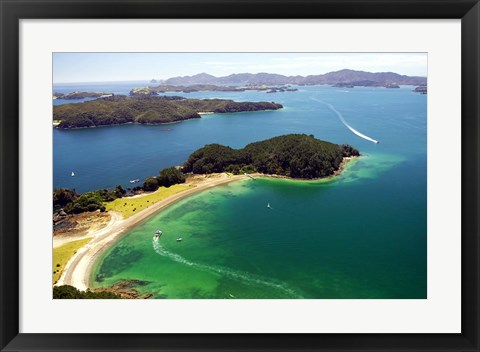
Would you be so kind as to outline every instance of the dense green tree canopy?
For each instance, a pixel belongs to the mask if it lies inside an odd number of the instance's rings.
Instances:
[[[158,181],[156,177],[148,177],[144,182],[142,187],[144,191],[156,191],[159,187]]]
[[[344,157],[361,155],[356,149],[348,145],[338,145],[316,139],[312,136],[297,134],[292,134],[272,138],[264,141],[252,143],[241,149],[237,150],[217,144],[210,144],[192,153],[183,167],[183,171],[204,174],[227,171],[234,172],[251,172],[256,171],[261,173],[282,175],[294,178],[302,178],[309,179],[330,176],[339,168]]]
[[[187,99],[180,97],[146,96],[129,97],[118,95],[77,104],[67,104],[55,106],[53,110],[53,120],[62,120],[57,128],[74,128],[131,123],[152,124],[175,122],[195,118],[200,118],[199,112],[207,112],[224,113],[280,109],[283,105],[267,102],[235,102],[231,100],[215,99]]]
[[[71,213],[76,214],[89,211],[89,212],[98,210],[105,211],[105,208],[103,204],[103,200],[101,196],[98,192],[88,192],[79,196],[76,200],[72,202],[67,204],[64,209],[66,213]]]
[[[120,295],[110,292],[94,292],[89,290],[85,291],[81,291],[74,287],[69,285],[64,285],[60,286],[53,286],[53,298],[56,299],[121,299]]]
[[[54,209],[63,208],[66,213],[71,213],[76,214],[91,211],[99,210],[103,212],[105,209],[104,202],[112,201],[118,198],[122,198],[126,194],[126,190],[119,184],[116,188],[111,191],[105,189],[89,192],[79,195],[74,190],[64,189],[56,189],[53,193],[53,201]]]
[[[178,169],[174,167],[170,167],[160,171],[159,175],[157,178],[159,186],[170,187],[170,186],[175,184],[184,183],[186,179],[185,180],[185,175]]]
[[[72,202],[78,197],[78,195],[75,190],[65,189],[55,189],[53,193],[53,203],[54,209],[63,207]]]
[[[186,180],[185,176],[182,171],[174,167],[170,167],[160,171],[159,175],[156,177],[151,177],[147,178],[143,184],[142,189],[145,191],[156,191],[160,187],[169,187],[175,184],[184,183]]]

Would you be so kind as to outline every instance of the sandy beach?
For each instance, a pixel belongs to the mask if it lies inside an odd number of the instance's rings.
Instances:
[[[80,290],[86,290],[90,285],[90,279],[92,267],[98,257],[103,253],[116,241],[131,228],[152,215],[171,204],[195,193],[223,184],[248,178],[254,179],[258,177],[287,178],[288,177],[276,175],[267,175],[256,173],[249,175],[228,175],[223,173],[210,175],[206,177],[197,175],[188,179],[186,184],[194,187],[178,193],[177,193],[154,204],[134,215],[126,219],[122,218],[121,214],[114,211],[109,212],[111,218],[106,226],[94,232],[90,231],[81,236],[76,236],[70,240],[74,240],[93,236],[93,239],[86,245],[78,250],[67,263],[59,280],[55,285],[70,285],[75,287]],[[344,158],[338,171],[330,177],[334,177],[342,172],[345,166],[352,158]],[[69,239],[67,238],[54,239],[54,247],[67,243]],[[133,196],[140,197],[143,195]]]
[[[76,254],[72,257],[66,265],[62,274],[56,285],[70,285],[75,287],[80,290],[86,290],[89,286],[91,271],[93,265],[97,258],[103,253],[116,241],[131,228],[155,213],[173,203],[198,192],[223,184],[247,178],[247,176],[243,175],[228,176],[227,174],[221,174],[213,179],[209,178],[199,181],[198,179],[193,182],[195,187],[173,195],[154,204],[142,211],[132,216],[127,219],[123,219],[120,214],[110,211],[111,217],[110,221],[106,226],[95,233],[93,239],[86,245],[78,250]]]

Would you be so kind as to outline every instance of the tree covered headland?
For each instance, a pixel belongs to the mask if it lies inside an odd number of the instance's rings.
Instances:
[[[187,161],[184,165],[182,171],[198,174],[204,174],[222,172],[231,172],[235,173],[252,172],[281,175],[293,178],[311,179],[325,177],[332,175],[338,170],[344,157],[357,156],[361,155],[358,150],[348,145],[339,145],[315,139],[313,135],[291,134],[272,138],[267,140],[249,144],[244,149],[233,149],[229,147],[217,144],[209,144],[191,154]]]
[[[77,214],[85,212],[90,212],[99,210],[103,213],[106,209],[104,203],[112,201],[125,196],[127,192],[120,184],[112,190],[103,189],[79,194],[74,190],[61,188],[53,190],[53,207],[56,212],[61,209],[68,214]],[[135,191],[155,191],[160,187],[169,187],[175,184],[184,183],[186,179],[182,171],[174,167],[170,167],[160,171],[158,176],[154,177],[148,177],[144,182],[142,186],[133,190]]]
[[[110,191],[106,189],[98,190],[84,193],[80,195],[74,190],[66,189],[55,189],[53,193],[53,204],[54,210],[63,209],[66,213],[75,214],[100,210],[101,212],[105,211],[105,205],[102,203],[112,201],[118,198],[122,198],[126,194],[126,190],[119,184],[116,188]]]
[[[160,187],[169,187],[175,184],[185,183],[186,179],[184,173],[180,170],[174,167],[170,167],[160,171],[159,175],[155,177],[151,177],[147,178],[143,184],[142,189],[145,191],[156,191]]]
[[[90,127],[130,123],[151,124],[167,123],[196,118],[200,118],[199,112],[206,112],[225,113],[267,110],[276,110],[282,108],[282,105],[271,102],[235,102],[231,100],[217,99],[186,99],[182,97],[148,96],[139,96],[129,97],[121,95],[117,95],[77,104],[66,104],[53,107],[53,120],[62,120],[57,127],[65,129],[72,128]]]
[[[191,154],[181,169],[171,167],[161,170],[157,176],[148,177],[141,187],[135,187],[132,191],[144,191],[151,192],[155,191],[160,187],[169,187],[186,181],[185,173],[204,174],[230,172],[237,174],[258,172],[260,173],[281,175],[293,178],[311,179],[325,177],[332,175],[338,170],[344,157],[359,156],[360,154],[358,150],[349,145],[339,145],[315,139],[313,135],[297,134],[290,134],[252,143],[240,150],[217,144],[209,144]],[[100,210],[101,212],[105,211],[105,203],[125,196],[127,191],[119,184],[114,190],[103,189],[79,194],[74,190],[66,189],[55,189],[53,193],[53,206],[55,211],[61,209],[68,214],[75,214]]]

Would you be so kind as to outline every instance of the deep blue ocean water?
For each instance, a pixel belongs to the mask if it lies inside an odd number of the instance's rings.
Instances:
[[[154,126],[130,125],[72,130],[54,130],[54,187],[75,188],[78,192],[121,185],[127,187],[131,179],[141,179],[157,174],[159,170],[174,165],[181,165],[193,151],[209,143],[221,143],[238,149],[249,143],[284,134],[295,133],[314,134],[316,138],[338,143],[348,143],[365,153],[389,154],[405,157],[426,157],[426,96],[411,92],[412,87],[404,87],[400,89],[360,88],[345,90],[324,86],[309,87],[299,87],[301,91],[270,94],[262,92],[201,92],[175,95],[199,98],[224,98],[239,101],[274,101],[283,104],[285,108],[277,111],[228,114],[205,115],[201,118],[173,124]],[[322,100],[333,105],[353,128],[381,142],[377,146],[351,133],[328,107],[311,98]],[[69,87],[65,90],[100,90],[103,86],[90,87]],[[101,90],[111,91],[108,86]],[[76,176],[70,177],[72,170]]]
[[[150,283],[140,289],[159,297],[176,298],[353,298],[426,298],[426,220],[427,96],[411,92],[414,87],[403,87],[399,89],[369,88],[340,89],[327,86],[301,86],[297,92],[267,94],[263,92],[202,92],[176,95],[199,98],[225,98],[240,101],[273,101],[285,105],[283,110],[264,112],[207,115],[199,119],[161,126],[130,125],[76,130],[54,130],[54,187],[74,188],[81,192],[118,185],[129,186],[128,180],[157,174],[162,168],[183,163],[191,152],[208,143],[219,143],[238,148],[255,141],[290,133],[314,134],[316,138],[342,144],[347,143],[360,150],[363,157],[353,162],[341,176],[329,183],[274,180],[242,181],[197,194],[179,202],[140,225],[119,241],[98,263],[94,276],[102,278],[95,285],[108,285],[120,279],[141,279]],[[375,144],[352,133],[329,107],[319,101],[331,104],[354,129],[380,142]],[[151,235],[158,227],[165,231],[161,243],[152,243]],[[69,88],[69,90],[111,91],[104,87]],[[185,240],[180,244],[174,240],[180,234]],[[273,210],[266,208],[267,203],[272,204]]]

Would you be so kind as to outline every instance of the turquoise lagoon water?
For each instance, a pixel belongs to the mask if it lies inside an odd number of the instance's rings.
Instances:
[[[98,261],[92,277],[94,286],[108,286],[119,280],[133,279],[143,281],[136,289],[159,298],[427,298],[426,227],[426,96],[411,92],[413,86],[397,89],[367,88],[341,89],[326,86],[298,87],[300,91],[271,94],[260,92],[203,92],[177,95],[204,98],[212,97],[229,98],[239,101],[276,101],[286,106],[280,111],[214,115],[171,125],[155,126],[132,125],[68,131],[54,130],[54,186],[74,188],[80,191],[128,184],[128,180],[157,174],[164,167],[181,164],[191,152],[207,143],[220,143],[236,147],[267,138],[288,133],[304,133],[336,143],[348,143],[359,149],[364,156],[350,163],[342,175],[330,181],[313,182],[266,179],[240,181],[199,193],[178,202],[131,230]],[[312,99],[320,100],[334,106],[352,127],[381,142],[376,145],[353,134],[326,105]],[[160,228],[165,232],[158,242],[152,240],[153,231]],[[177,242],[176,237],[183,237],[183,242]],[[68,176],[75,170],[76,178]]]

